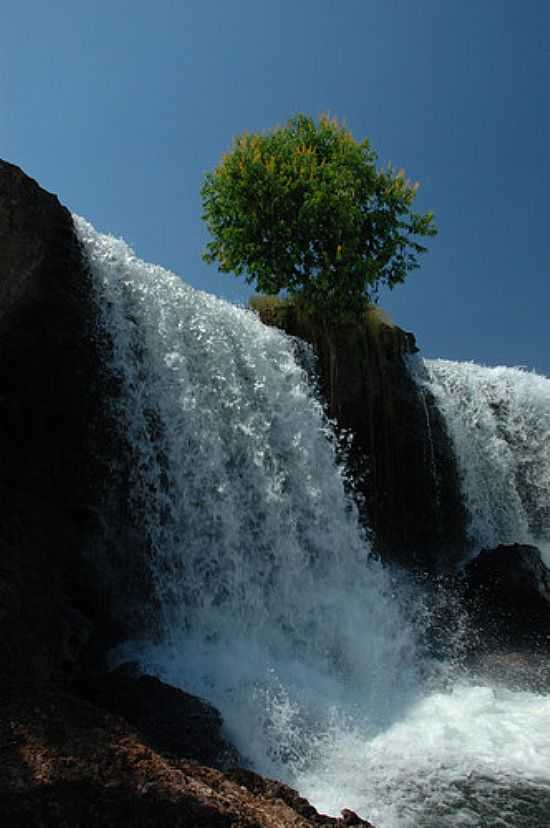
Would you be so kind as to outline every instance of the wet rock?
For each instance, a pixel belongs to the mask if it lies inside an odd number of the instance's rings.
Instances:
[[[509,689],[517,691],[527,691],[542,694],[547,693],[550,688],[550,654],[538,651],[534,652],[511,652],[504,652],[484,653],[471,661],[470,666],[472,672],[480,677],[484,682],[501,684]]]
[[[137,729],[150,746],[159,752],[180,758],[188,758],[214,766],[225,766],[239,763],[238,753],[222,736],[222,717],[214,707],[204,700],[169,685],[150,675],[139,675],[125,665],[115,671],[80,682],[77,686],[79,694],[98,706],[122,717]]]
[[[490,550],[483,550],[465,569],[465,588],[464,599],[473,627],[477,634],[479,650],[497,651],[550,650],[550,571],[543,562],[539,550],[533,545],[502,545]]]
[[[354,812],[348,809],[343,809],[340,817],[331,817],[323,814],[319,814],[313,806],[295,790],[290,787],[279,782],[267,779],[249,770],[241,768],[236,768],[227,772],[228,778],[256,796],[280,799],[306,820],[308,825],[316,826],[320,828],[332,828],[332,826],[362,826],[362,828],[374,828],[371,823],[361,818]]]
[[[341,824],[349,826],[366,826],[366,828],[369,828],[370,824],[364,820],[359,817],[356,813],[348,809],[343,809],[341,812],[342,815]]]
[[[192,760],[180,760],[159,754],[124,720],[71,695],[48,691],[36,696],[21,697],[7,705],[0,705],[0,824],[12,828],[104,828],[107,824],[138,828],[278,828],[319,828],[342,825],[370,826],[366,821],[349,822],[320,815],[291,789],[244,771],[227,774]]]

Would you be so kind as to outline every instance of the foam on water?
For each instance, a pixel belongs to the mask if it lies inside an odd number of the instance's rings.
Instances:
[[[437,675],[419,650],[415,626],[423,601],[369,558],[369,545],[359,527],[355,506],[346,494],[329,424],[297,358],[297,344],[277,330],[263,326],[254,315],[194,289],[161,268],[142,263],[122,241],[98,234],[85,220],[74,218],[95,279],[104,325],[112,341],[110,364],[123,389],[116,413],[135,450],[131,503],[147,534],[159,611],[140,641],[129,642],[115,658],[138,658],[146,670],[210,700],[223,712],[228,734],[251,767],[297,786],[318,807],[337,814],[341,807],[357,808],[382,828],[428,825],[474,825],[497,788],[539,790],[550,778],[550,705],[545,697],[451,680],[440,664]],[[511,818],[502,825],[521,825]]]
[[[409,708],[404,716],[372,739],[359,727],[325,745],[322,760],[299,780],[300,790],[322,810],[334,813],[343,803],[343,793],[348,806],[366,815],[380,828],[416,828],[420,826],[473,826],[488,825],[533,826],[550,824],[549,758],[550,754],[550,697],[492,687],[457,683],[451,690],[428,693]],[[508,809],[513,808],[514,790],[529,791],[539,806],[534,821],[531,813],[517,814],[508,822],[502,802],[496,803],[500,791]],[[545,812],[548,822],[541,821]]]

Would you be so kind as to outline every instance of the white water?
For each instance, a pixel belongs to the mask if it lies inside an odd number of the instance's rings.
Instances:
[[[550,701],[545,697],[451,680],[444,668],[435,673],[417,650],[415,624],[422,604],[371,560],[337,464],[328,424],[295,354],[295,344],[280,332],[265,327],[250,313],[195,290],[162,269],[140,262],[123,242],[98,234],[82,219],[75,220],[89,258],[106,327],[114,341],[111,363],[125,390],[118,414],[136,451],[132,500],[149,538],[162,617],[151,620],[150,634],[126,647],[117,658],[139,658],[144,668],[215,703],[224,715],[228,735],[255,769],[293,784],[319,808],[337,814],[342,807],[355,808],[381,827],[540,824],[516,821],[484,822],[495,790],[522,784],[535,793],[550,780]]]
[[[462,483],[462,491],[469,517],[469,531],[475,551],[509,543],[533,543],[540,547],[550,565],[550,536],[550,379],[518,368],[499,367],[491,368],[468,363],[459,363],[442,360],[425,360],[425,377],[417,370],[417,380],[428,386],[444,416],[455,451]]]

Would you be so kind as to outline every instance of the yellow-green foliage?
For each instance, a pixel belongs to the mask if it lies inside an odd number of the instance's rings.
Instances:
[[[242,274],[262,292],[276,295],[283,291],[302,300],[309,309],[342,321],[351,314],[357,319],[363,312],[364,300],[376,298],[380,285],[396,286],[418,265],[417,257],[427,249],[418,243],[418,237],[435,235],[432,213],[419,214],[412,211],[417,186],[391,167],[376,169],[376,154],[367,139],[358,143],[343,125],[323,115],[318,121],[300,114],[284,125],[264,134],[243,134],[235,140],[232,150],[224,156],[215,170],[207,175],[202,189],[204,215],[212,237],[203,256],[207,262],[217,261],[220,271]]]
[[[277,327],[284,328],[288,317],[290,301],[291,300],[273,295],[255,294],[249,301],[249,307],[256,312],[264,323],[270,325]]]
[[[377,305],[371,304],[366,306],[364,313],[364,320],[368,327],[372,332],[376,332],[383,326],[392,328],[396,328],[395,324],[387,313]]]
[[[289,332],[302,331],[314,328],[323,327],[323,321],[327,322],[331,327],[336,326],[355,330],[355,333],[360,335],[369,333],[374,339],[378,336],[382,328],[396,329],[395,324],[387,313],[379,306],[365,301],[360,314],[354,311],[347,314],[341,314],[336,320],[332,317],[324,318],[322,314],[311,310],[303,301],[301,296],[281,297],[275,295],[255,294],[249,301],[249,307],[254,310],[265,324],[278,327]]]

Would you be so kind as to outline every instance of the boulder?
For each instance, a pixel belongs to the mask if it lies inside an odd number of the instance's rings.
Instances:
[[[540,694],[548,693],[550,686],[550,651],[540,648],[534,651],[511,651],[483,652],[478,654],[469,662],[470,671],[481,678],[484,682],[501,684],[514,691],[528,691]]]
[[[37,695],[21,696],[7,704],[0,702],[0,824],[12,828],[103,828],[107,825],[131,826],[135,828],[279,828],[333,828],[346,825],[373,827],[355,814],[347,812],[340,818],[322,816],[292,789],[246,771],[226,773],[189,759],[179,759],[159,753],[125,720],[72,695],[49,689]]]
[[[222,720],[220,713],[206,701],[167,684],[152,676],[133,672],[123,667],[109,673],[88,678],[77,686],[79,694],[98,706],[122,717],[137,729],[148,744],[157,751],[178,758],[188,758],[213,766],[224,766],[238,763],[238,753],[227,742],[221,734]]]
[[[483,551],[466,566],[464,600],[477,641],[479,651],[492,651],[496,650],[517,651],[532,650],[548,651],[550,647],[550,571],[543,562],[539,551],[535,546],[514,544],[499,546],[493,549]]]
[[[321,828],[329,828],[343,826],[357,826],[357,828],[374,828],[372,824],[350,809],[343,809],[340,817],[332,817],[318,813],[314,807],[294,789],[277,781],[267,779],[249,770],[241,768],[236,768],[227,772],[228,778],[253,794],[259,796],[282,800],[288,806],[307,821],[307,824]]]

